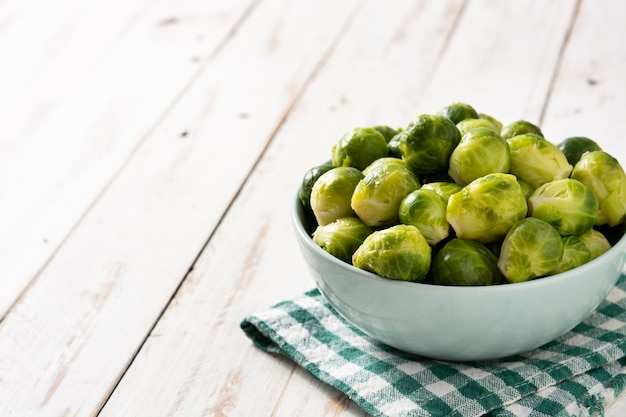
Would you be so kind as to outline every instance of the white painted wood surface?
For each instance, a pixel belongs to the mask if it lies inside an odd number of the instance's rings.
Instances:
[[[295,246],[289,206],[305,169],[329,158],[329,148],[342,133],[352,127],[382,123],[400,127],[418,113],[433,112],[452,101],[466,101],[506,122],[523,117],[541,124],[547,137],[556,141],[569,135],[589,135],[626,162],[621,115],[626,107],[626,26],[626,4],[620,0],[497,1],[493,0],[397,0],[306,1],[302,0],[173,1],[132,0],[103,2],[11,0],[0,3],[0,183],[0,340],[0,416],[99,416],[365,416],[364,412],[335,390],[319,382],[287,360],[257,350],[237,326],[243,317],[313,287]],[[626,402],[616,402],[607,415],[626,415]]]

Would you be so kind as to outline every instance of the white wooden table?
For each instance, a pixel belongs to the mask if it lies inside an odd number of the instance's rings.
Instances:
[[[230,0],[139,0],[81,1],[7,0],[0,2],[0,374],[0,416],[362,416],[364,411],[286,360],[256,350],[238,327],[241,318],[313,287],[296,246],[290,216],[290,205],[305,169],[328,159],[330,146],[349,128],[378,124],[403,126],[417,114],[433,112],[454,101],[463,101],[506,122],[522,118],[540,124],[547,138],[555,142],[574,134],[592,137],[621,161],[626,161],[626,148],[623,144],[626,102],[626,2],[615,0],[496,1],[492,0]],[[625,415],[626,403],[615,403],[609,416]]]

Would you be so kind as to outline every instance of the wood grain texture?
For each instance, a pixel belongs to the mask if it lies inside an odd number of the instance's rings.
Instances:
[[[0,318],[32,280],[45,266],[93,203],[114,179],[135,150],[185,90],[188,84],[229,34],[250,5],[250,0],[233,1],[226,6],[219,2],[190,2],[178,5],[172,2],[121,1],[85,4],[68,1],[57,7],[42,2],[31,8],[22,6],[19,13],[10,13],[13,3],[0,5],[0,10],[7,15],[6,34],[0,38],[0,50],[10,56],[0,67],[0,111],[2,115],[0,165],[0,205],[4,208],[0,221],[0,252],[4,254],[0,267]]]
[[[248,24],[237,31],[216,58],[205,65],[201,76],[194,80],[193,92],[182,97],[175,108],[146,137],[106,191],[91,208],[27,291],[0,324],[0,351],[6,353],[0,359],[2,403],[0,409],[16,414],[58,415],[63,414],[89,415],[96,412],[116,384],[208,238],[269,139],[355,5],[350,2],[339,8],[328,2],[311,7],[304,2],[286,2],[278,0],[261,3],[249,16]],[[333,30],[308,23],[313,16],[318,22],[323,18]],[[173,103],[161,97],[157,103]],[[227,155],[232,163],[221,163]]]
[[[626,27],[623,23],[626,16],[623,3],[617,0],[602,0],[597,2],[583,1],[578,12],[569,41],[563,52],[562,64],[556,74],[553,91],[547,105],[545,116],[542,124],[546,132],[555,143],[569,136],[586,136],[594,139],[606,150],[622,161],[626,160],[626,149],[623,138],[622,115],[626,105],[626,89],[623,85],[624,74],[626,74],[626,45],[623,41],[626,37]]]

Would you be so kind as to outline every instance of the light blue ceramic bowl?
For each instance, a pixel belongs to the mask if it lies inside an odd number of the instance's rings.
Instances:
[[[356,268],[328,254],[313,242],[309,234],[312,227],[297,196],[292,209],[297,238],[304,259],[320,291],[334,308],[351,323],[375,339],[404,351],[432,358],[457,361],[492,360],[523,352],[542,345],[562,335],[574,327],[593,311],[606,296],[619,277],[624,267],[626,252],[626,237],[622,237],[609,251],[589,263],[568,272],[527,282],[486,287],[454,287],[389,280]]]

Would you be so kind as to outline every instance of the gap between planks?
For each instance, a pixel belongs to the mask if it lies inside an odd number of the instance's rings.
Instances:
[[[355,7],[333,39],[298,91],[277,122],[274,128],[270,133],[267,140],[258,156],[251,166],[232,198],[228,203],[213,229],[191,264],[189,268],[173,292],[170,298],[155,318],[154,322],[114,385],[102,403],[97,409],[96,416],[100,414],[129,368],[130,368],[162,317],[176,298],[185,282],[194,269],[197,262],[209,244],[222,223],[226,215],[237,199],[248,181],[265,155],[267,150],[293,110],[326,63],[349,28],[360,8]],[[261,0],[255,0],[241,17],[228,34],[218,46],[215,51],[185,87],[167,110],[138,144],[124,164],[108,184],[103,193],[119,174],[127,163],[132,159],[132,155],[156,128],[169,112],[189,89],[204,70],[208,62],[217,56],[219,52],[236,33],[238,28],[243,24]],[[284,388],[281,392],[280,398],[282,398],[298,366],[294,365]]]
[[[0,326],[4,319],[11,311],[24,297],[35,283],[40,275],[47,267],[58,252],[100,199],[131,162],[138,151],[144,143],[155,131],[187,93],[210,64],[220,53],[262,0],[253,0],[233,25],[226,33],[211,52],[204,60],[161,114],[157,116],[154,122],[132,148],[126,157],[97,194],[61,239],[56,247],[45,260],[28,283],[9,306],[4,314],[0,318]],[[189,270],[193,270],[193,263]]]
[[[564,35],[562,43],[558,53],[554,68],[547,91],[546,97],[542,106],[538,121],[538,125],[542,125],[546,116],[547,110],[550,104],[552,96],[556,83],[559,72],[560,71],[569,41],[576,25],[581,8],[582,0],[576,0],[575,6],[574,6],[570,20],[570,23]]]

